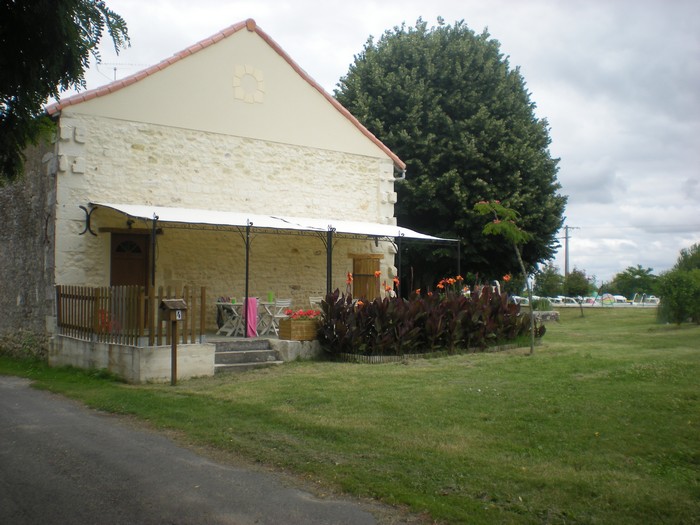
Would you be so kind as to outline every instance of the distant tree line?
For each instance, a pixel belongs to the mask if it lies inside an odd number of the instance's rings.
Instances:
[[[658,314],[660,322],[670,322],[678,324],[690,321],[700,324],[700,242],[682,250],[673,269],[656,276],[651,268],[645,268],[640,265],[629,267],[615,275],[609,282],[604,282],[599,288],[595,284],[595,277],[586,275],[585,271],[576,268],[565,277],[560,272],[559,268],[551,262],[535,271],[533,291],[535,295],[545,297],[569,296],[574,297],[608,293],[632,299],[637,295],[655,295],[661,298]]]
[[[585,271],[575,268],[566,276],[561,275],[558,267],[550,262],[535,272],[534,279],[533,293],[538,296],[547,297],[567,296],[571,297],[586,296],[595,294],[596,288],[594,283],[595,277],[591,276],[587,276]]]

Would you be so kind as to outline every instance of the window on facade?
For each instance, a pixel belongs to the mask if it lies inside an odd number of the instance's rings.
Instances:
[[[117,246],[115,251],[118,253],[141,253],[142,251],[139,245],[133,241],[129,240],[122,242]]]

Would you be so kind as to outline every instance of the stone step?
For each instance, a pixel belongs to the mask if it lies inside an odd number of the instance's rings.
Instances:
[[[275,366],[283,364],[283,361],[267,361],[265,362],[253,362],[245,363],[223,364],[215,364],[215,374],[226,373],[239,373],[255,369]]]
[[[268,348],[269,349],[253,350],[233,350],[221,351],[217,349],[215,353],[215,364],[232,364],[255,363],[262,363],[278,361],[279,359],[276,351]]]
[[[236,338],[231,340],[221,341],[215,341],[216,352],[223,351],[223,352],[230,351],[266,350],[271,348],[270,343],[268,339],[254,339]]]

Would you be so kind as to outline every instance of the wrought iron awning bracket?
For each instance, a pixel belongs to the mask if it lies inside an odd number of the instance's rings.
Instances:
[[[79,233],[79,235],[84,235],[87,231],[94,236],[98,236],[91,228],[91,216],[93,212],[97,209],[97,206],[94,206],[88,211],[87,207],[81,205],[78,207],[85,212],[85,227],[82,232]]]
[[[248,220],[246,226],[235,226],[235,230],[240,236],[244,244],[250,245],[257,237],[259,233],[252,229],[253,223]]]

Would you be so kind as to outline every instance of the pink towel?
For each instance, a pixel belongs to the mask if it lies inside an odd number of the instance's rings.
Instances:
[[[247,299],[246,306],[246,337],[252,337],[257,336],[257,299],[253,297]]]

